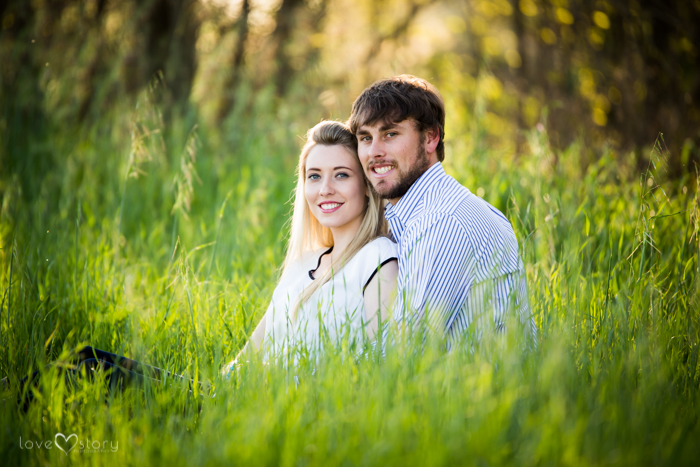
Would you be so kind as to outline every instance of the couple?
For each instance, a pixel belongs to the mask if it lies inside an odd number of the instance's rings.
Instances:
[[[393,308],[393,321],[412,330],[421,323],[445,336],[450,347],[468,327],[482,327],[492,319],[495,330],[503,330],[508,311],[515,312],[534,337],[535,327],[529,311],[525,278],[514,232],[506,217],[444,172],[441,162],[444,158],[444,103],[436,88],[421,78],[403,75],[371,84],[354,102],[348,125],[327,120],[310,129],[300,156],[289,242],[281,278],[266,312],[238,357],[224,368],[230,372],[246,352],[264,350],[265,358],[282,355],[298,343],[317,351],[326,337],[335,342],[344,334],[355,340],[376,336],[379,321],[387,321]]]
[[[402,328],[414,332],[423,325],[445,338],[450,348],[469,331],[478,335],[486,329],[503,330],[509,314],[513,312],[533,339],[536,329],[528,307],[525,277],[513,229],[505,216],[443,172],[445,106],[436,88],[421,78],[405,75],[373,83],[355,100],[348,125],[337,122],[322,122],[310,130],[300,156],[290,237],[282,274],[266,313],[237,358],[223,368],[227,375],[248,352],[263,350],[266,361],[301,347],[318,352],[325,341],[336,342],[345,336],[356,342],[376,336],[379,321],[388,321],[393,310],[393,320]],[[91,378],[98,369],[109,370],[109,386],[122,386],[132,381],[181,377],[136,361],[87,346],[77,353],[76,368],[65,373],[68,380],[85,370]],[[34,396],[32,387],[39,383],[39,370],[19,382],[25,406]]]

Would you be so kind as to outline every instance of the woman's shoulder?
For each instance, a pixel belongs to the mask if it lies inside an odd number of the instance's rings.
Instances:
[[[398,249],[397,244],[387,237],[378,237],[368,243],[359,251],[354,259],[355,265],[353,270],[359,280],[362,290],[372,278],[380,268],[393,260],[397,260],[398,256]]]
[[[365,260],[375,261],[375,259],[382,263],[392,258],[398,258],[398,245],[389,238],[388,237],[380,236],[369,242],[357,254],[363,256]]]
[[[384,248],[388,249],[392,251],[397,251],[398,245],[390,238],[386,236],[379,236],[367,244],[372,245],[376,248]]]
[[[326,247],[315,250],[307,250],[305,251],[285,269],[284,275],[294,274],[295,275],[302,271],[312,269],[316,266],[316,262],[321,254],[329,249]]]
[[[321,254],[329,249],[329,247],[322,247],[315,250],[308,250],[304,251],[299,259],[299,263],[305,266],[318,260]]]

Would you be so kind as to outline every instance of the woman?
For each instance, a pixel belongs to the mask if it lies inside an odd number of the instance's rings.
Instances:
[[[343,123],[326,121],[318,124],[307,132],[307,141],[300,155],[290,237],[282,275],[265,315],[236,359],[224,367],[225,374],[232,369],[242,354],[252,347],[257,351],[264,347],[266,360],[284,355],[290,350],[302,346],[313,351],[321,350],[321,333],[333,342],[346,337],[356,341],[375,336],[379,318],[386,320],[398,272],[396,244],[386,237],[387,228],[380,197],[374,192],[364,174],[357,155],[357,139]],[[113,354],[85,346],[76,356],[77,369],[66,372],[67,381],[78,375],[85,366],[87,376],[92,376],[96,370],[109,371],[109,386],[120,386],[149,379],[176,378],[186,381],[183,377]],[[20,388],[33,387],[39,379],[39,371],[20,381]],[[24,390],[20,400],[26,408],[34,396],[33,389]]]
[[[300,154],[290,237],[282,274],[267,311],[237,358],[225,367],[230,372],[245,351],[265,349],[265,361],[285,354],[300,344],[310,350],[321,350],[319,337],[322,333],[334,342],[344,336],[357,341],[365,337],[373,338],[377,331],[379,318],[386,320],[398,272],[396,244],[386,237],[387,228],[380,197],[371,188],[358,159],[356,138],[344,124],[325,120],[307,132],[307,141]]]

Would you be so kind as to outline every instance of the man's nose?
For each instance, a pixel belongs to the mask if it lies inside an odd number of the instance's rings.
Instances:
[[[384,142],[379,138],[373,138],[370,148],[370,156],[375,157],[381,157],[386,155],[386,151]]]

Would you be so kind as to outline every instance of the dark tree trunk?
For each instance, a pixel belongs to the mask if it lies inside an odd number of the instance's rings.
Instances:
[[[517,51],[521,59],[521,64],[519,68],[513,69],[513,75],[515,80],[517,92],[517,114],[516,119],[517,125],[517,129],[515,137],[515,150],[516,154],[520,154],[524,149],[525,141],[522,132],[525,126],[523,118],[523,99],[529,90],[529,82],[527,78],[525,43],[525,39],[524,16],[520,10],[517,0],[513,0],[511,5],[513,10],[514,30],[518,42]]]
[[[143,89],[154,76],[162,72],[166,89],[166,93],[175,105],[186,103],[190,93],[196,69],[196,59],[195,46],[200,22],[196,10],[197,0],[153,0],[140,6],[141,13],[136,33],[143,34],[141,41],[136,41],[135,49],[126,57],[124,65],[124,78],[126,91],[133,94]]]
[[[248,38],[249,30],[248,19],[250,12],[250,0],[243,0],[240,16],[235,25],[238,32],[237,41],[232,53],[231,62],[232,68],[227,77],[224,83],[222,94],[217,114],[217,120],[221,123],[233,109],[235,104],[235,93],[239,83],[244,63],[245,51],[245,46]]]
[[[292,34],[296,9],[303,5],[303,0],[282,0],[282,4],[276,14],[276,26],[273,34],[273,38],[276,48],[274,60],[277,66],[275,83],[277,95],[282,97],[285,93],[294,73],[294,69],[291,65],[291,58],[287,52],[286,46]]]

